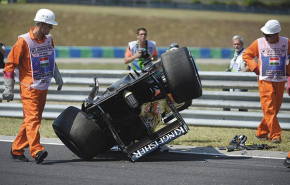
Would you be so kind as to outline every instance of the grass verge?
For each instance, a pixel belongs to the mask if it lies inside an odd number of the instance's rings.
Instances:
[[[156,41],[157,47],[166,46],[173,42],[177,42],[180,46],[197,47],[232,47],[232,42],[231,40],[234,35],[240,35],[244,37],[246,47],[250,45],[252,41],[263,36],[260,29],[269,19],[276,19],[280,21],[282,26],[281,36],[290,38],[290,20],[288,15],[238,13],[209,11],[147,8],[136,8],[104,6],[69,5],[61,4],[46,4],[42,3],[32,4],[26,4],[12,4],[0,6],[1,27],[0,32],[1,43],[5,43],[6,46],[12,46],[16,41],[18,36],[29,31],[30,27],[34,26],[34,17],[36,12],[41,8],[48,8],[54,12],[59,25],[54,27],[51,31],[54,41],[55,46],[127,46],[128,42],[136,39],[136,30],[140,27],[145,27],[148,32],[148,39]]]
[[[282,143],[278,144],[274,144],[267,141],[260,141],[256,139],[254,135],[257,129],[237,128],[210,127],[193,126],[189,126],[190,129],[188,133],[170,142],[170,144],[175,145],[200,146],[198,147],[218,147],[227,146],[232,138],[236,135],[240,135],[242,134],[248,137],[247,142],[257,144],[267,144],[271,146],[277,146],[277,148],[269,149],[272,151],[290,151],[290,144],[289,146],[290,138],[290,131],[284,130],[282,134]],[[23,120],[19,118],[12,118],[0,117],[0,135],[13,136],[17,135],[20,127]],[[43,119],[40,129],[40,133],[42,138],[57,138],[53,130],[52,126],[53,120]]]
[[[77,69],[82,70],[86,69],[99,70],[126,70],[127,65],[124,64],[120,62],[119,64],[114,63],[70,63],[72,64],[64,63],[57,63],[57,65],[60,70],[65,69]],[[198,62],[198,59],[196,59],[197,64],[201,71],[225,71],[229,64],[213,65],[215,64],[203,64]],[[230,64],[230,60],[229,58],[229,62]],[[121,61],[123,60],[121,59],[120,59]]]

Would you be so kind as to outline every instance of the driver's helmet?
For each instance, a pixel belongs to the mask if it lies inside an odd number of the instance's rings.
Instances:
[[[180,48],[178,47],[180,46],[176,43],[171,43],[169,47],[169,51],[176,49]]]

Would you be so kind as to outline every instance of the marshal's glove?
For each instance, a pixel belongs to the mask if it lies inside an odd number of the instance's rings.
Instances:
[[[58,87],[57,90],[60,91],[62,89],[63,81],[60,73],[56,65],[54,71],[54,76],[53,76],[55,79],[57,85],[58,83]]]
[[[12,101],[14,97],[14,91],[13,93],[14,88],[15,80],[11,78],[4,78],[4,83],[5,87],[4,91],[2,95],[3,99],[7,100],[7,102]]]
[[[290,76],[288,76],[287,79],[288,79],[287,82],[286,90],[289,96],[290,96]]]
[[[99,91],[99,85],[98,80],[96,75],[94,78],[94,85],[88,97],[89,100],[93,101]]]

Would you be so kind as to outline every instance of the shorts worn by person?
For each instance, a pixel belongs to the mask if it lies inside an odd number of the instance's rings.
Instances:
[[[147,30],[144,28],[138,28],[137,31],[137,40],[135,41],[129,42],[128,45],[127,49],[125,53],[124,63],[129,65],[127,69],[132,70],[140,70],[144,68],[144,62],[147,61],[154,61],[158,60],[158,54],[156,49],[156,45],[155,41],[147,40]]]
[[[55,52],[53,40],[49,32],[53,29],[53,25],[59,25],[55,20],[55,14],[51,11],[47,9],[39,9],[34,20],[36,23],[35,27],[32,27],[28,33],[19,36],[17,41],[9,53],[5,67],[3,71],[5,88],[3,95],[3,100],[12,101],[14,97],[13,91],[15,82],[14,77],[14,72],[16,73],[20,83],[20,92],[23,109],[23,115],[24,119],[19,132],[14,141],[10,153],[10,158],[26,162],[28,161],[24,154],[24,148],[29,148],[31,156],[34,158],[37,164],[41,163],[48,154],[43,145],[40,144],[40,135],[39,130],[41,123],[42,115],[46,101],[47,92],[53,76],[58,86],[58,90],[61,90],[63,82],[59,71],[55,63]]]
[[[242,58],[242,55],[245,50],[244,45],[244,41],[243,37],[239,36],[240,35],[235,35],[232,39],[233,49],[234,47],[235,52],[233,57],[228,68],[227,67],[226,72],[248,72],[250,71],[249,68],[246,63]],[[237,92],[246,92],[249,90],[247,89],[223,89],[223,91],[232,91],[230,90]],[[239,111],[243,111],[246,112],[249,110],[245,109],[239,109]],[[230,108],[225,108],[222,110],[226,111],[230,111]]]
[[[260,29],[265,36],[256,40],[244,51],[243,56],[243,60],[245,60],[251,71],[255,72],[258,77],[258,82],[261,106],[264,115],[261,122],[258,127],[255,135],[258,139],[263,140],[269,140],[274,143],[280,143],[282,130],[278,121],[277,116],[279,112],[282,102],[285,85],[285,82],[290,74],[290,67],[288,59],[288,55],[290,54],[290,42],[288,38],[282,37],[278,35],[281,30],[281,26],[278,20],[270,20]],[[257,64],[254,59],[256,57],[259,59]]]

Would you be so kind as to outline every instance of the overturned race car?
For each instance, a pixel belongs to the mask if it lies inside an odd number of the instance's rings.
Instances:
[[[98,82],[95,76],[95,84],[88,98],[83,102],[81,110],[72,106],[69,107],[60,114],[53,123],[53,128],[56,134],[63,143],[76,155],[84,160],[91,160],[98,154],[105,153],[113,147],[117,145],[119,149],[125,153],[132,162],[133,162],[175,139],[187,133],[189,129],[179,112],[189,107],[192,100],[202,95],[202,87],[198,72],[194,61],[188,48],[184,47],[179,49],[167,52],[162,55],[160,61],[153,63],[150,61],[144,63],[144,70],[131,72],[127,75],[107,88],[103,95],[97,96],[98,90]],[[156,127],[163,122],[165,126]]]

